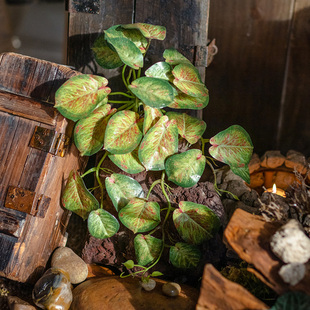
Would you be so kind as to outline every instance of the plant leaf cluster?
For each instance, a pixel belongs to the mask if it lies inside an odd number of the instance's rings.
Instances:
[[[191,149],[182,153],[178,152],[179,138],[185,139],[191,146],[203,138],[207,123],[177,109],[197,110],[205,108],[210,100],[208,90],[202,81],[198,71],[191,62],[175,49],[166,49],[163,54],[164,61],[156,63],[145,71],[145,76],[141,76],[145,56],[152,39],[163,40],[166,34],[165,27],[140,23],[125,25],[116,25],[106,30],[94,43],[93,50],[97,63],[104,68],[111,69],[123,66],[122,77],[127,92],[112,93],[107,81],[104,77],[87,74],[83,74],[72,77],[59,88],[56,94],[56,108],[66,117],[77,122],[74,131],[74,141],[82,156],[90,156],[103,149],[107,151],[97,167],[84,174],[95,172],[100,189],[105,188],[118,214],[118,219],[104,209],[103,203],[99,203],[86,187],[81,177],[75,170],[70,174],[62,199],[64,207],[78,214],[88,221],[89,232],[96,238],[107,238],[112,236],[119,230],[119,221],[136,234],[134,241],[136,256],[139,265],[149,268],[158,262],[165,247],[165,224],[171,217],[178,232],[184,241],[169,246],[169,257],[172,264],[179,268],[192,268],[198,265],[201,254],[198,247],[201,243],[213,237],[221,225],[216,214],[206,206],[186,201],[180,202],[178,208],[173,210],[166,191],[165,176],[170,181],[181,187],[192,187],[199,181],[209,160],[204,154],[204,149]],[[234,125],[208,140],[211,145],[209,152],[213,158],[229,165],[234,172],[249,183],[248,165],[253,147],[250,137],[241,126]],[[140,184],[129,176],[113,173],[105,179],[105,184],[101,184],[99,174],[102,162],[106,156],[125,173],[134,174],[144,171],[163,171],[161,180],[155,181],[160,184],[167,201],[166,213],[157,202],[148,200],[149,194],[145,195]],[[152,236],[153,229],[161,228],[162,235],[161,239]],[[124,100],[113,100],[114,95],[123,95]]]

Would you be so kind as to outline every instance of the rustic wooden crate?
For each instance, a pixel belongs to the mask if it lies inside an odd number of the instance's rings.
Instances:
[[[31,282],[36,280],[44,269],[52,251],[57,247],[66,243],[66,227],[71,214],[61,207],[60,199],[62,188],[71,169],[83,169],[85,162],[79,158],[77,150],[73,144],[69,142],[74,124],[60,115],[53,106],[55,93],[59,86],[70,77],[79,73],[69,67],[13,53],[5,53],[0,55],[0,190],[0,275],[22,282]],[[67,146],[66,152],[62,149]]]

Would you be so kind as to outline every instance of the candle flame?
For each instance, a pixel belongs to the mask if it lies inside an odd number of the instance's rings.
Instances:
[[[276,194],[277,192],[277,188],[275,183],[273,184],[272,193]]]

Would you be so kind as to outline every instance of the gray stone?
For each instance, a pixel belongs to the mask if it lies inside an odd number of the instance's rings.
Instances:
[[[239,176],[238,176],[235,174],[229,169],[226,169],[228,170],[223,173],[222,181],[223,180],[222,182],[224,183],[228,183],[230,181],[237,181],[244,184],[244,183],[243,179]]]
[[[280,151],[276,150],[272,151],[267,151],[261,158],[261,165],[262,167],[273,168],[271,169],[276,168],[282,166],[284,163],[286,158],[282,155]]]
[[[68,247],[60,247],[56,249],[52,257],[51,266],[59,269],[63,270],[69,274],[71,284],[77,284],[83,282],[87,278],[88,272],[88,268],[86,263]]]
[[[242,181],[241,183],[240,180],[232,180],[228,182],[227,181],[227,186],[226,190],[237,196],[239,198],[244,194],[251,191],[251,189]],[[228,195],[230,194],[225,194]]]
[[[250,190],[252,191],[248,191],[241,195],[240,200],[245,204],[249,206],[254,206],[254,202],[258,199],[258,193],[254,190]]]
[[[292,218],[288,223],[284,225],[272,236],[270,244],[272,252],[285,263],[305,263],[309,260],[310,256],[310,240],[304,232],[302,227],[298,221]]]
[[[300,282],[304,277],[306,273],[306,268],[304,264],[294,263],[290,264],[284,265],[280,268],[279,273],[279,274],[283,280],[285,282],[293,286]]]

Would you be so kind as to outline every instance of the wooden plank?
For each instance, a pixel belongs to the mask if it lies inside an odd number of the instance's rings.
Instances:
[[[15,211],[0,207],[0,232],[9,235],[13,236],[17,238],[21,236],[25,222],[26,214],[22,212]]]
[[[15,237],[0,233],[0,250],[1,248],[0,255],[0,271],[5,270],[11,259],[14,247],[17,241],[17,238]],[[1,271],[0,273],[1,275]]]
[[[55,125],[56,123],[55,116],[56,118],[56,110],[52,107],[46,104],[24,97],[12,94],[4,91],[0,91],[0,111],[6,112],[11,114],[44,123],[50,125]]]
[[[234,124],[238,124],[242,126],[249,132],[257,153],[263,154],[267,149],[275,149],[280,104],[286,59],[287,42],[292,14],[292,10],[295,0],[282,1],[278,0],[271,1],[267,0],[255,1],[242,0],[238,1],[210,0],[210,7],[209,34],[210,39],[215,38],[219,51],[207,71],[206,78],[206,84],[210,92],[210,101],[204,116],[208,127],[206,131],[208,138]]]
[[[289,40],[289,50],[287,60],[287,64],[286,79],[284,85],[285,88],[283,92],[281,116],[279,123],[279,132],[277,142],[278,147],[282,149],[284,153],[290,149],[294,149],[308,156],[310,155],[310,127],[309,123],[310,115],[309,103],[310,93],[310,49],[309,40],[310,0],[299,0],[295,2],[292,29]]]

